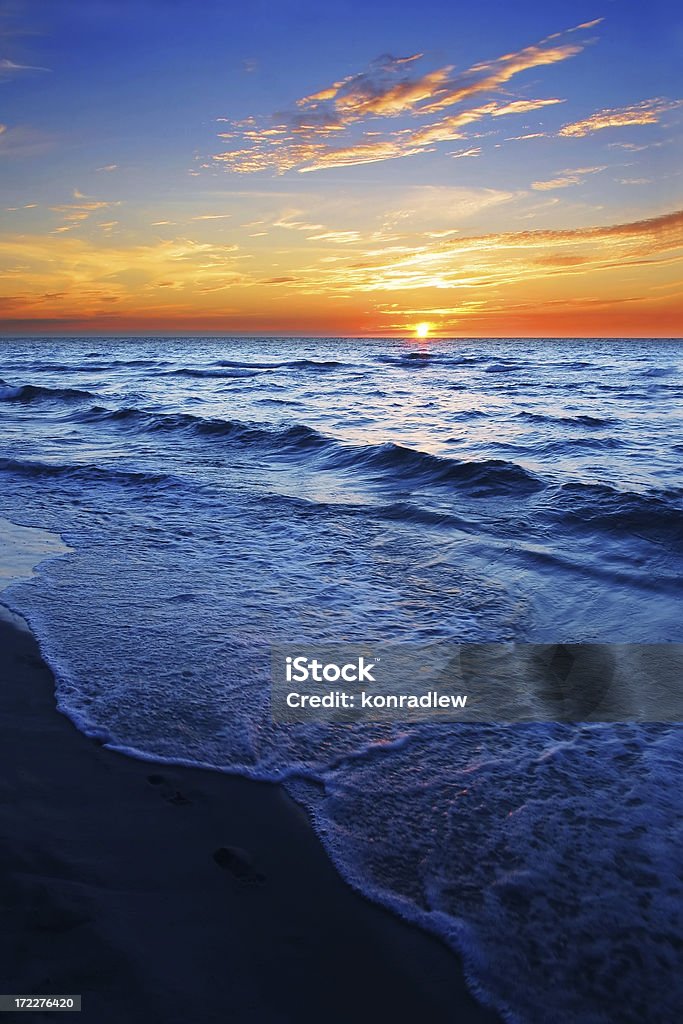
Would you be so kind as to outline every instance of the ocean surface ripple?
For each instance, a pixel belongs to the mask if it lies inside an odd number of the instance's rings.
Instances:
[[[71,550],[1,596],[28,619],[57,678],[59,706],[86,732],[123,751],[282,782],[307,809],[333,861],[351,885],[443,937],[463,955],[472,986],[510,1020],[538,1024],[602,1024],[613,1020],[670,1024],[683,1002],[679,964],[683,940],[681,854],[682,732],[674,725],[288,726],[272,724],[269,707],[270,642],[344,640],[588,642],[680,642],[683,580],[683,343],[671,341],[340,341],[316,339],[88,339],[0,341],[0,516],[60,534]]]

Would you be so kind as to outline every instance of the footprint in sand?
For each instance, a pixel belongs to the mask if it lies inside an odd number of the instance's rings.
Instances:
[[[147,777],[147,780],[151,785],[160,787],[160,792],[163,799],[172,804],[178,806],[189,805],[192,801],[178,790],[174,788],[164,776],[159,774],[152,774]]]
[[[254,868],[250,854],[242,848],[232,847],[219,847],[213,854],[214,861],[220,868],[228,872],[243,885],[259,885],[265,882],[265,876]]]

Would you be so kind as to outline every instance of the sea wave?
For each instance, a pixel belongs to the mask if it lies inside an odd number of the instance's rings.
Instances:
[[[91,362],[76,361],[70,363],[49,361],[13,362],[4,364],[6,369],[17,370],[24,372],[42,372],[75,374],[97,372],[102,372],[128,368],[146,368],[161,367],[169,365],[168,361],[149,358],[138,358],[134,359],[113,359],[97,363]]]
[[[169,370],[165,372],[165,376],[174,377],[182,377],[200,379],[243,378],[257,377],[262,371],[255,369],[250,369],[235,367],[231,369],[205,368],[182,368]]]
[[[614,425],[617,421],[615,418],[607,416],[598,416],[587,414],[580,414],[572,416],[565,416],[525,411],[517,412],[517,418],[523,419],[529,422],[538,423],[551,423],[564,426],[569,425],[573,425],[589,427],[602,427]]]
[[[313,428],[300,424],[279,428],[257,423],[214,417],[205,417],[190,413],[163,413],[131,407],[125,407],[113,409],[98,405],[73,414],[71,420],[81,423],[93,423],[119,425],[139,433],[163,433],[220,438],[244,444],[265,444],[284,451],[295,449],[305,450],[326,446],[330,441]]]
[[[0,471],[17,476],[33,478],[53,478],[70,479],[91,482],[110,482],[137,485],[167,486],[177,484],[179,481],[171,475],[163,473],[155,473],[89,464],[81,464],[59,463],[11,458],[0,458]]]
[[[460,460],[432,454],[392,442],[376,445],[352,445],[328,436],[305,424],[277,426],[216,418],[207,418],[188,413],[159,413],[133,408],[110,409],[94,405],[90,410],[76,412],[72,418],[81,422],[119,424],[141,432],[165,432],[223,439],[235,443],[258,446],[267,449],[275,456],[295,458],[305,453],[315,453],[315,468],[322,470],[353,471],[363,474],[386,476],[391,482],[417,486],[457,484],[473,495],[509,494],[527,495],[543,489],[545,484],[538,476],[515,463],[497,459],[474,461]]]
[[[273,362],[258,362],[227,360],[219,360],[207,366],[195,367],[180,367],[166,371],[166,375],[194,378],[226,378],[253,377],[269,371],[284,370],[288,369],[314,371],[328,371],[349,365],[336,360],[297,359]]]
[[[36,401],[72,401],[97,397],[94,393],[86,390],[64,387],[52,387],[41,385],[28,384],[13,386],[4,381],[0,380],[0,401],[23,403],[28,403]]]
[[[394,354],[380,354],[375,357],[375,361],[400,368],[411,369],[429,366],[455,367],[475,366],[485,361],[486,357],[479,355],[464,354],[456,355],[424,349]]]
[[[340,446],[327,457],[328,464],[335,468],[367,470],[389,474],[393,481],[409,482],[414,485],[443,484],[453,483],[461,485],[474,495],[507,494],[526,495],[543,489],[545,484],[539,477],[515,463],[496,459],[489,459],[478,461],[458,460],[428,453],[391,442],[379,445],[355,446]]]
[[[683,490],[677,489],[652,490],[641,494],[630,491],[622,491],[607,485],[570,482],[560,486],[549,499],[547,511],[549,518],[562,521],[566,524],[576,524],[594,529],[611,531],[620,534],[634,534],[652,540],[683,547]]]

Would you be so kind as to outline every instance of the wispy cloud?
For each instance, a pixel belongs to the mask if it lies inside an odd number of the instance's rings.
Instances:
[[[4,124],[0,126],[0,155],[4,157],[13,157],[17,158],[41,155],[51,147],[54,140],[44,132],[22,125],[15,125],[11,126]]]
[[[316,235],[309,236],[309,240],[316,241],[328,241],[336,243],[346,244],[358,241],[361,237],[360,233],[356,231],[327,231]]]
[[[610,128],[638,125],[647,125],[659,123],[663,114],[673,109],[683,105],[683,100],[670,100],[662,98],[652,98],[633,105],[601,110],[584,119],[564,125],[559,131],[559,135],[567,137],[583,137],[595,132]]]
[[[525,48],[517,53],[508,54],[490,63],[477,65],[472,68],[464,75],[451,83],[451,88],[442,95],[438,95],[422,109],[426,112],[437,111],[461,102],[465,99],[477,94],[494,91],[506,84],[516,75],[528,70],[561,62],[580,53],[584,47],[579,44],[567,44],[556,47],[547,47],[536,45]]]
[[[539,191],[547,191],[571,186],[581,184],[585,181],[586,176],[604,171],[607,165],[602,165],[591,167],[584,167],[560,171],[557,177],[543,181],[536,181],[532,183],[532,189]]]
[[[112,201],[97,200],[82,193],[77,189],[73,189],[74,202],[62,204],[50,207],[52,212],[62,214],[64,223],[54,229],[56,233],[62,233],[71,230],[90,218],[95,212],[122,205],[120,200]]]
[[[305,232],[314,231],[321,231],[325,229],[325,225],[318,223],[312,223],[297,219],[302,211],[296,210],[288,210],[272,222],[272,227]],[[245,227],[252,226],[257,226],[260,222],[256,222],[253,224],[246,224]]]
[[[336,147],[320,142],[290,142],[288,138],[276,143],[269,141],[264,148],[249,148],[226,152],[213,157],[216,161],[227,163],[235,172],[248,173],[274,168],[280,173],[293,169],[303,173],[325,169],[381,162],[431,151],[437,144],[467,138],[462,129],[488,116],[495,117],[519,112],[514,103],[499,104],[495,100],[485,104],[470,108],[415,129],[407,128],[394,131],[382,138],[376,132],[366,132],[361,139],[345,146]],[[526,100],[523,107],[529,111],[561,100]]]
[[[542,191],[553,190],[567,187],[578,184],[582,179],[575,176],[566,175],[568,176],[560,176],[556,178],[543,181],[539,181],[533,182],[531,187],[535,190]]]
[[[525,113],[566,101],[556,98],[547,98],[543,99],[529,99],[513,101],[497,108],[491,115],[495,117],[505,115]]]
[[[124,247],[113,243],[115,222],[107,221],[99,225],[103,234],[95,241],[68,234],[26,235],[0,236],[0,268],[20,267],[21,292],[9,297],[19,316],[69,316],[100,315],[106,304],[115,303],[117,308],[138,314],[172,308],[194,309],[197,294],[221,291],[237,284],[254,285],[253,277],[243,272],[240,265],[241,256],[235,244],[220,245],[183,238]]]
[[[403,57],[386,55],[373,62],[367,70],[344,78],[297,100],[294,108],[263,122],[252,116],[236,123],[220,118],[230,129],[219,133],[219,138],[235,140],[235,146],[213,156],[216,162],[238,173],[253,173],[266,170],[307,172],[395,159],[426,152],[443,142],[463,138],[462,128],[484,118],[521,115],[562,103],[564,99],[556,97],[510,99],[504,89],[513,78],[527,71],[560,63],[582,52],[589,40],[579,40],[576,33],[598,22],[594,22],[548,37],[540,42],[484,63],[476,64],[456,75],[452,64],[420,73],[417,66],[424,56],[418,53]],[[474,96],[486,100],[475,105],[469,103]],[[340,145],[332,143],[336,136],[345,139]],[[428,120],[436,114],[444,115],[438,120]],[[424,122],[415,128],[414,119]],[[448,108],[462,107],[454,112]]]
[[[518,136],[507,137],[504,141],[518,141],[527,140],[545,137],[545,133],[541,132],[536,132],[532,133],[523,134]]]
[[[3,57],[0,61],[0,77],[7,77],[25,72],[48,72],[51,70],[44,67],[21,64]]]
[[[430,100],[444,90],[453,69],[449,66],[429,72],[413,79],[406,75],[397,81],[396,77],[404,66],[420,59],[421,55],[417,54],[407,58],[397,58],[387,55],[373,62],[368,71],[351,76],[317,93],[297,101],[297,106],[307,112],[312,111],[322,113],[325,117],[323,124],[350,123],[368,116],[394,116],[415,109],[418,105]]]
[[[461,150],[448,154],[455,159],[481,156],[481,147],[472,147],[470,148]]]
[[[311,268],[305,273],[311,289],[346,292],[350,290],[373,292],[427,289],[479,289],[548,276],[591,273],[631,264],[638,265],[666,261],[683,246],[683,210],[658,217],[634,222],[586,228],[511,232],[445,239],[439,242],[415,246],[402,252],[390,247],[378,253],[366,252],[365,259],[354,259],[353,264],[342,263],[328,269]]]

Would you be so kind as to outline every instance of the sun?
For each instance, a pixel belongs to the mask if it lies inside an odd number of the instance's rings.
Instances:
[[[425,339],[429,335],[431,324],[427,322],[422,322],[415,325],[415,333],[417,338],[421,339]]]

